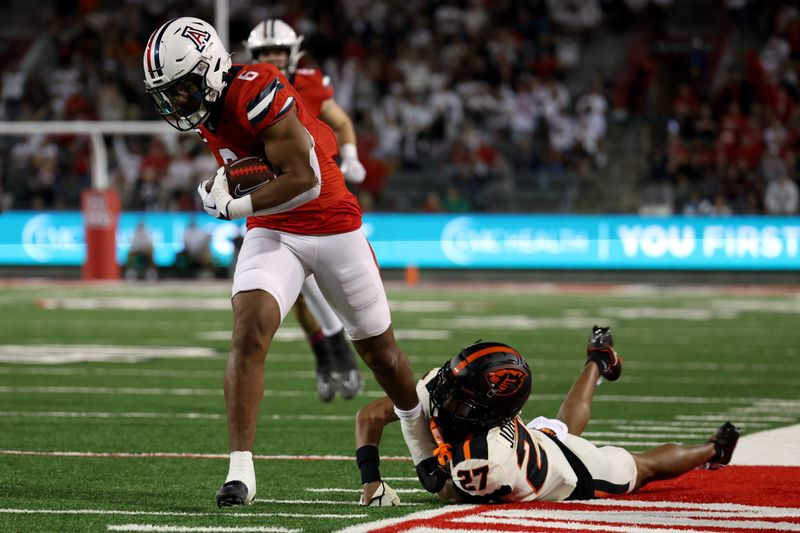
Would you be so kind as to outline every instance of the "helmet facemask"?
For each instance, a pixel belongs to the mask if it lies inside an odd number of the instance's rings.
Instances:
[[[204,122],[210,113],[207,103],[216,101],[219,96],[218,91],[210,88],[206,78],[209,67],[207,61],[200,61],[190,72],[164,85],[147,89],[147,93],[154,102],[161,116],[172,126],[181,131],[187,131],[195,128]]]
[[[492,425],[501,421],[500,419],[495,420],[490,407],[479,400],[477,391],[461,387],[454,379],[448,362],[439,371],[435,379],[435,386],[430,395],[431,405],[431,415],[437,419],[441,426],[449,435],[454,432],[462,436]]]
[[[444,431],[451,430],[463,435],[480,431],[496,426],[518,415],[529,396],[531,385],[531,374],[529,366],[522,356],[512,348],[501,343],[479,342],[465,348],[455,357],[443,365],[429,385],[431,416],[437,418],[437,422]]]

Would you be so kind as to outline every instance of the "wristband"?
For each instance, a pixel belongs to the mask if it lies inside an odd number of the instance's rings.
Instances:
[[[249,194],[243,197],[230,200],[226,209],[227,215],[230,220],[233,220],[250,216],[253,214],[252,200]]]
[[[378,448],[373,445],[363,445],[356,452],[357,463],[360,471],[362,484],[365,484],[381,480],[379,469],[379,464],[380,460]]]
[[[349,158],[358,159],[356,144],[348,143],[341,146],[339,151],[342,159],[351,159]]]

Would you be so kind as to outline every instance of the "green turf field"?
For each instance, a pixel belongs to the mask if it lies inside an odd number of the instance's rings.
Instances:
[[[221,380],[231,321],[228,284],[86,286],[54,285],[3,286],[0,302],[0,531],[145,531],[144,525],[172,526],[172,530],[285,531],[325,531],[438,506],[433,497],[419,491],[410,462],[383,461],[382,473],[401,496],[403,507],[375,509],[357,506],[359,479],[355,461],[329,459],[299,460],[302,455],[352,456],[354,448],[352,417],[358,408],[381,394],[377,384],[367,375],[366,393],[354,400],[321,404],[315,397],[312,357],[293,318],[287,318],[267,360],[267,387],[254,454],[286,456],[256,461],[258,492],[256,504],[242,509],[216,510],[212,497],[227,472],[227,460],[174,454],[226,454],[227,446]],[[451,356],[462,346],[480,338],[510,343],[528,357],[534,372],[533,396],[523,414],[526,419],[540,414],[552,416],[582,365],[588,332],[593,323],[613,325],[616,347],[625,360],[621,381],[600,385],[586,437],[599,444],[615,443],[637,450],[666,441],[703,442],[721,422],[730,418],[751,432],[800,422],[800,367],[798,363],[800,296],[631,287],[623,291],[534,291],[520,286],[489,289],[390,289],[395,330],[418,376]],[[388,428],[380,451],[387,456],[403,456],[405,449],[398,427]]]

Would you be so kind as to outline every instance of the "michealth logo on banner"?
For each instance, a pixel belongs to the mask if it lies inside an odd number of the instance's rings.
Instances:
[[[411,264],[421,268],[590,269],[800,270],[800,217],[725,217],[715,218],[610,216],[522,215],[479,214],[454,216],[443,214],[378,214],[365,214],[363,230],[370,240],[380,265],[387,268],[402,268]],[[8,212],[0,214],[0,265],[82,265],[85,255],[84,228],[81,214],[77,212]],[[174,264],[175,256],[183,247],[183,232],[192,219],[211,234],[212,254],[220,265],[230,264],[234,251],[233,241],[241,232],[241,223],[217,221],[201,214],[187,213],[123,213],[120,217],[117,235],[117,260],[124,263],[136,224],[141,220],[149,227],[153,235],[156,263],[162,267]]]

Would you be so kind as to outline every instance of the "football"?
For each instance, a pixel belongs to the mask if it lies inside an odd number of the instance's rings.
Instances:
[[[239,198],[252,193],[276,177],[271,169],[263,159],[256,157],[245,157],[229,163],[224,164],[228,185],[229,192],[233,198]],[[206,186],[206,190],[209,191],[213,185],[213,178]]]

